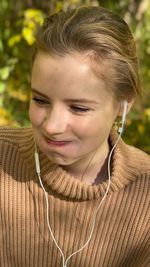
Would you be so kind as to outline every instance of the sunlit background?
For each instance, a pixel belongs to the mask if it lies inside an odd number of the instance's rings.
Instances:
[[[141,77],[144,90],[143,99],[139,100],[135,103],[134,107],[128,116],[126,124],[126,128],[124,138],[127,142],[140,148],[149,153],[150,153],[150,0],[120,0],[116,1],[112,0],[94,1],[65,0],[67,1],[44,0],[40,1],[36,0],[1,0],[0,3],[0,125],[3,126],[7,125],[17,127],[30,125],[28,117],[28,108],[30,93],[30,74],[32,62],[32,56],[33,48],[37,26],[41,24],[44,17],[56,11],[63,10],[70,8],[88,4],[93,5],[99,5],[108,8],[121,15],[128,23],[136,39],[138,51]]]

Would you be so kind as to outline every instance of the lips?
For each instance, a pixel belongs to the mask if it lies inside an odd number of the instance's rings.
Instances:
[[[46,143],[50,144],[48,145],[57,146],[63,146],[68,144],[69,142],[70,144],[70,141],[58,140],[53,140],[46,137],[45,138]]]

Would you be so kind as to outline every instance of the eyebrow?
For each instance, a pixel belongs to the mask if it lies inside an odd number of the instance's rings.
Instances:
[[[68,98],[64,100],[66,101],[64,102],[69,102],[76,103],[77,102],[84,103],[99,104],[97,101],[83,98],[75,99]],[[32,92],[36,93],[37,94],[42,96],[43,97],[50,99],[47,95],[44,94],[33,88],[31,88]]]

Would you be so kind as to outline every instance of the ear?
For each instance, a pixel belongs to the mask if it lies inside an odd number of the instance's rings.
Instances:
[[[133,98],[129,100],[124,100],[120,102],[120,106],[118,112],[118,116],[122,116],[122,115],[124,111],[124,105],[125,101],[127,101],[127,105],[126,114],[129,112],[134,102],[134,99]]]

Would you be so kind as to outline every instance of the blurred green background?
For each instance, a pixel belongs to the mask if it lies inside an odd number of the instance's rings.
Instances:
[[[64,10],[82,5],[100,5],[108,8],[114,11],[123,17],[130,27],[136,40],[138,52],[141,77],[144,91],[142,99],[138,99],[127,118],[126,127],[124,138],[126,142],[140,148],[150,154],[150,0],[102,0],[104,1],[74,0],[59,1],[51,0],[25,0],[1,0],[0,3],[0,125],[9,125],[18,127],[31,125],[28,118],[28,109],[30,93],[30,77],[34,39],[37,27],[42,23],[44,17],[55,11]]]

